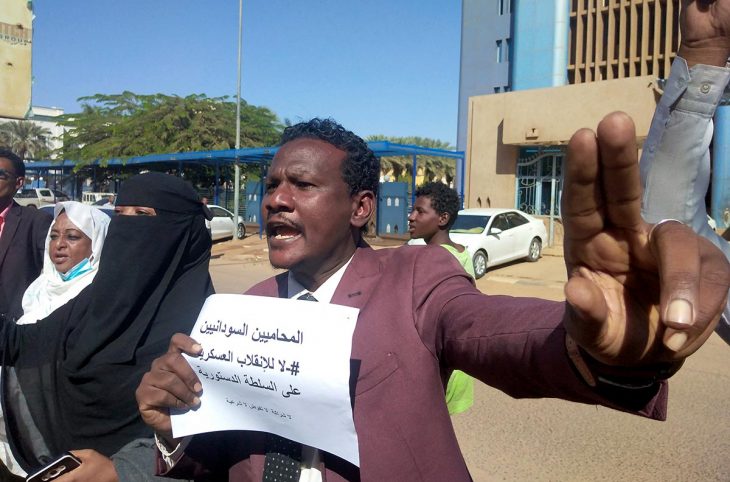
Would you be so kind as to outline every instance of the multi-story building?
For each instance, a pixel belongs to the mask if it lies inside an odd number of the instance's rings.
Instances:
[[[16,119],[4,117],[0,117],[0,123],[11,122],[29,122],[35,124],[48,131],[48,146],[51,151],[54,151],[62,146],[62,135],[66,128],[58,123],[58,117],[65,113],[61,108],[51,107],[32,106],[28,115],[25,119]],[[48,171],[44,176],[39,176],[35,173],[29,172],[26,177],[26,182],[29,186],[38,187],[50,187],[67,191],[70,189],[71,177],[64,174],[61,169]],[[57,154],[53,153],[50,159],[55,159]]]
[[[463,187],[467,207],[514,206],[539,215],[557,215],[561,188],[561,164],[565,145],[573,133],[581,127],[595,127],[603,116],[618,109],[629,113],[635,121],[639,142],[645,138],[661,91],[662,79],[667,78],[679,45],[679,0],[462,0],[462,44],[457,147],[467,152]],[[730,227],[730,184],[719,179],[730,171],[730,146],[723,133],[730,130],[730,107],[721,106],[717,114],[713,153],[714,171],[711,213],[719,227]]]
[[[58,118],[64,114],[64,110],[56,107],[50,107],[32,106],[30,114],[27,120],[49,131],[49,146],[51,150],[59,149],[62,145],[62,136],[66,128],[59,124]]]

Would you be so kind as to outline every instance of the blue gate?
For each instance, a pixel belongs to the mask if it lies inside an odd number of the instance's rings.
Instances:
[[[402,235],[408,233],[408,184],[403,182],[390,182],[386,183],[381,183],[379,187],[378,212],[377,234],[398,234]]]
[[[250,181],[245,184],[245,214],[244,221],[247,223],[259,223],[261,208],[261,181]]]

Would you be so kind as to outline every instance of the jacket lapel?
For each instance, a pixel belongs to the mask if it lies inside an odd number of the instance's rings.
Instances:
[[[377,256],[374,250],[365,243],[357,249],[351,262],[344,274],[334,294],[331,302],[333,303],[362,309],[366,304],[374,290],[379,278],[377,275],[381,272],[381,267]]]

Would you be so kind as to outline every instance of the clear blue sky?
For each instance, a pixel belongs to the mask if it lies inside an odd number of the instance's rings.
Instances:
[[[460,39],[461,1],[453,0],[244,0],[244,16],[242,97],[249,103],[270,107],[281,119],[288,118],[294,122],[317,116],[330,116],[363,137],[373,134],[432,137],[455,144],[457,115]],[[98,93],[111,94],[127,90],[137,93],[235,95],[238,12],[238,0],[34,0],[33,75],[33,105],[62,107],[66,112],[78,112],[77,98]]]

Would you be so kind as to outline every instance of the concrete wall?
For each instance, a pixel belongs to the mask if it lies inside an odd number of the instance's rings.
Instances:
[[[501,62],[497,63],[496,40],[502,40],[505,50],[511,35],[511,15],[507,12],[499,16],[499,0],[462,0],[462,24],[460,74],[457,140],[457,148],[461,150],[466,148],[469,97],[493,93],[495,88],[503,88],[509,85],[510,62],[508,58]]]
[[[24,119],[30,108],[31,102],[31,64],[32,42],[32,23],[33,15],[31,2],[24,0],[3,0],[0,4],[0,116],[18,119]]]
[[[567,143],[574,132],[583,127],[595,128],[599,120],[609,113],[615,111],[623,111],[632,115],[637,125],[637,131],[646,136],[659,94],[653,77],[646,76],[583,84],[508,93],[508,108],[505,113],[504,143],[516,145],[550,145]]]
[[[521,90],[553,86],[553,76],[555,56],[556,12],[556,0],[519,0],[513,4],[514,14],[512,77],[512,90]],[[562,32],[566,37],[563,42],[567,42],[567,33]]]
[[[515,93],[507,93],[474,97],[470,99],[469,121],[470,126],[466,154],[464,205],[469,208],[480,207],[514,207],[516,162],[519,151],[518,147],[505,144],[502,138],[507,101]]]
[[[465,206],[472,207],[486,207],[488,198],[492,207],[515,207],[515,176],[519,145],[556,145],[565,144],[576,130],[583,127],[595,128],[600,120],[608,113],[618,110],[624,111],[633,117],[640,143],[646,136],[659,96],[652,77],[641,77],[594,83],[472,97],[470,101],[469,120],[469,133],[466,152]]]

